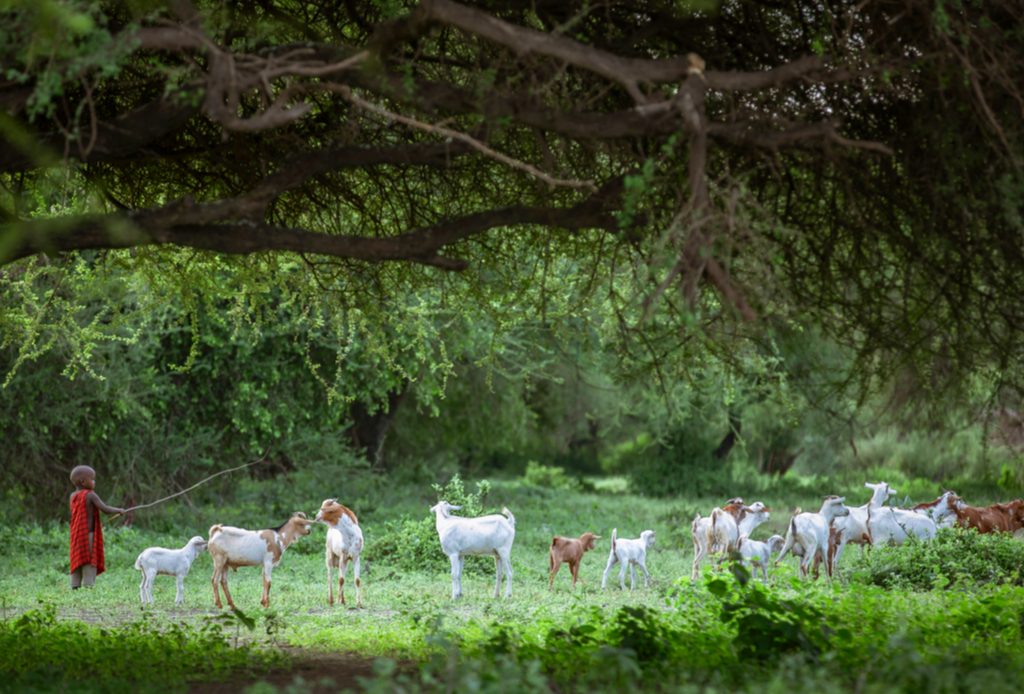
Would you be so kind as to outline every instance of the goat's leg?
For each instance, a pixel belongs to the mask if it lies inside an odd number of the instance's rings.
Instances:
[[[607,581],[610,574],[612,568],[617,560],[616,556],[613,551],[609,556],[608,562],[604,571],[601,585],[602,589],[606,588]]]
[[[272,560],[268,559],[264,561],[263,576],[263,591],[261,599],[261,605],[265,608],[269,608],[270,603],[269,598],[271,585],[272,565]]]
[[[502,571],[503,567],[501,557],[496,551],[494,554],[495,564],[496,580],[494,594],[494,598],[498,598],[500,595],[500,591]]]
[[[579,560],[575,561],[570,561],[569,566],[572,576],[572,587],[574,590],[578,579],[578,573],[580,562]]]
[[[452,590],[452,594],[451,596],[453,600],[459,598],[461,595],[461,582],[460,578],[461,570],[461,562],[458,554],[449,555],[451,566]]]
[[[650,577],[648,570],[645,564],[645,557],[641,557],[641,559],[637,563],[639,567],[642,571],[644,575],[644,584],[645,588],[649,587],[649,583]]]
[[[184,586],[183,588],[184,575],[180,574],[176,574],[176,594],[175,605],[181,605],[184,601]]]
[[[218,590],[218,585],[221,581],[221,573],[224,569],[215,563],[213,574],[211,581],[214,595],[216,608],[222,609],[223,607]],[[226,597],[227,593],[225,593]]]
[[[363,605],[362,600],[361,579],[360,556],[355,556],[353,563],[354,580],[356,593],[356,606],[361,609]]]
[[[344,593],[345,574],[346,574],[348,565],[350,558],[346,555],[344,555],[340,558],[338,567],[339,571],[338,579],[339,599],[340,604],[346,605]]]
[[[510,558],[510,554],[501,557],[504,563],[506,583],[505,584],[505,597],[510,598],[512,594],[512,582],[513,572]]]
[[[692,564],[691,575],[691,580],[697,580],[699,576],[699,566],[704,557],[704,552],[703,548],[699,543],[695,542],[695,552]]]
[[[561,565],[561,558],[556,559],[554,555],[552,555],[550,560],[549,571],[549,590],[553,590],[553,581],[559,570]]]
[[[620,590],[625,590],[625,583],[624,579],[627,571],[630,566],[630,560],[621,560],[620,563],[619,582],[620,580]]]
[[[325,557],[325,562],[327,570],[328,600],[328,605],[334,606],[333,580],[332,579],[332,559],[334,559],[333,552],[329,549],[327,549]]]
[[[142,579],[140,585],[140,602],[143,606],[147,603],[146,594],[146,573],[144,569],[141,573],[142,573]]]

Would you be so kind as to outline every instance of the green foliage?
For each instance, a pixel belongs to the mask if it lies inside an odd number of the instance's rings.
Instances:
[[[188,681],[223,678],[240,670],[261,670],[284,661],[280,655],[250,643],[229,640],[219,622],[211,620],[198,627],[181,624],[156,624],[145,618],[111,629],[83,622],[60,620],[53,605],[45,605],[0,622],[0,672],[4,673],[3,689],[13,691],[30,689],[92,691],[135,691],[138,687],[179,689]]]
[[[708,580],[707,589],[721,601],[722,622],[736,628],[735,647],[741,658],[765,662],[787,654],[800,653],[815,660],[827,647],[830,629],[821,610],[805,600],[784,598],[755,581],[751,581],[741,565],[738,569],[743,580],[732,582],[719,578]],[[848,631],[840,636],[850,636]]]
[[[448,565],[448,560],[441,551],[435,524],[435,518],[432,514],[427,517],[418,519],[407,517],[387,522],[369,538],[366,552],[367,556],[385,563],[394,570],[411,571],[435,570]],[[431,484],[438,501],[443,500],[462,507],[456,514],[466,517],[478,516],[484,513],[486,499],[492,489],[488,480],[477,481],[475,492],[467,491],[460,475],[456,473],[444,484]],[[483,557],[468,557],[465,565],[467,571],[481,572],[488,566],[493,571],[493,561]]]
[[[712,455],[717,443],[709,434],[707,426],[697,421],[693,421],[674,431],[664,440],[620,454],[620,464],[629,476],[632,489],[641,494],[653,496],[720,496],[724,493],[729,495],[730,477],[728,469],[723,461],[716,460]]]
[[[555,490],[578,491],[582,488],[582,483],[578,478],[570,477],[563,468],[555,466],[546,466],[532,460],[527,463],[527,467],[521,479],[522,483],[526,485],[546,489]]]
[[[851,573],[851,581],[891,588],[926,590],[954,585],[975,585],[998,584],[1024,585],[1024,543],[1005,533],[981,534],[974,530],[955,527],[941,529],[936,537],[930,542],[910,541],[900,546],[876,547],[857,562]]]

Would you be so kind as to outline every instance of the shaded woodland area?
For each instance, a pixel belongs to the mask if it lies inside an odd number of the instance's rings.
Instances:
[[[0,92],[0,410],[5,487],[21,505],[46,508],[64,491],[63,470],[80,461],[107,469],[118,494],[136,496],[179,487],[202,471],[268,454],[268,475],[338,460],[382,470],[520,469],[532,459],[580,473],[627,472],[640,487],[669,469],[682,489],[715,486],[729,460],[743,471],[830,473],[882,464],[937,481],[964,476],[1020,487],[1024,232],[1022,8],[1013,2],[627,2],[349,3],[254,2],[84,3],[47,0],[3,9]]]

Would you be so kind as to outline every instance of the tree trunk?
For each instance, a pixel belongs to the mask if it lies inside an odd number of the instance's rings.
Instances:
[[[357,450],[361,450],[372,466],[376,468],[381,466],[383,459],[382,453],[385,440],[397,410],[409,391],[409,385],[405,384],[400,391],[394,391],[387,394],[387,406],[371,412],[364,403],[356,402],[350,407],[350,416],[352,424],[349,430],[349,436],[352,444]]]

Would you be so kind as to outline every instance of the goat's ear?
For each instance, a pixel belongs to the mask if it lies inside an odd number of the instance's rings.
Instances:
[[[448,506],[450,510],[461,510],[462,506],[460,505],[453,505],[449,504],[449,506]]]
[[[292,514],[292,517],[294,517],[302,519],[308,519],[307,515],[303,512],[301,511],[297,511]]]

